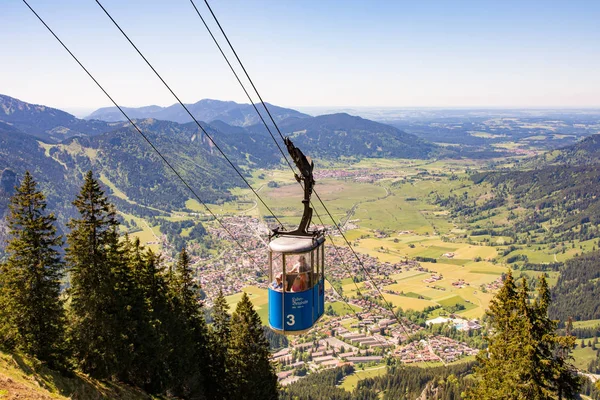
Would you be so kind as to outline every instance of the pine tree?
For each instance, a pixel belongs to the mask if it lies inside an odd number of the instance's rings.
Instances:
[[[233,390],[238,399],[278,399],[277,379],[270,358],[269,345],[264,335],[262,324],[260,318],[254,309],[249,297],[244,293],[231,319],[231,340],[229,357],[231,361],[231,371]]]
[[[477,357],[481,366],[475,369],[477,383],[468,393],[469,399],[529,399],[533,400],[575,398],[579,385],[579,381],[573,367],[569,364],[569,352],[574,346],[575,337],[571,336],[561,337],[556,334],[557,321],[549,320],[547,313],[551,298],[545,277],[541,277],[538,286],[538,296],[532,305],[529,299],[527,281],[523,279],[521,286],[517,289],[509,271],[503,286],[491,303],[489,312],[491,333],[487,339],[489,347]]]
[[[177,383],[173,390],[177,395],[193,398],[205,396],[205,389],[206,379],[209,375],[209,345],[207,329],[202,306],[199,297],[200,287],[194,280],[189,257],[185,249],[182,249],[177,260],[170,283],[171,289],[171,305],[174,318],[169,333],[172,349],[169,363],[171,367],[173,382]]]
[[[7,219],[11,238],[6,249],[9,258],[0,271],[0,341],[10,347],[15,347],[56,367],[63,367],[65,359],[64,324],[64,314],[63,303],[60,297],[60,281],[63,275],[63,265],[57,249],[62,245],[62,237],[56,236],[55,219],[54,214],[46,214],[46,202],[43,193],[37,190],[36,183],[27,171],[22,183],[11,200],[10,213]]]
[[[521,340],[515,333],[518,323],[516,315],[517,303],[517,294],[516,287],[511,271],[505,276],[504,285],[490,303],[488,314],[490,318],[490,329],[492,334],[487,337],[488,349],[480,353],[477,358],[481,366],[476,369],[476,375],[479,379],[479,384],[469,394],[471,399],[518,399],[517,395],[511,396],[512,390],[518,382],[518,372],[511,367],[516,364]]]
[[[71,230],[67,238],[66,260],[71,274],[70,337],[75,357],[81,370],[96,377],[103,378],[117,375],[128,363],[123,361],[132,353],[128,347],[127,326],[123,324],[124,305],[120,298],[126,290],[124,286],[129,286],[129,282],[117,282],[116,276],[122,272],[123,254],[117,230],[118,224],[115,211],[90,171],[86,174],[82,190],[73,203],[79,211],[80,218],[71,220],[68,225]]]
[[[126,235],[124,240],[127,261],[136,285],[134,293],[132,312],[135,317],[135,329],[132,333],[135,351],[128,372],[128,381],[153,393],[159,393],[165,389],[169,380],[169,370],[167,360],[169,349],[167,341],[167,332],[165,324],[169,323],[169,316],[170,312],[167,298],[168,288],[159,265],[161,260],[150,249],[145,250],[137,237],[131,243]]]
[[[211,381],[211,385],[207,386],[207,397],[215,399],[227,399],[235,397],[231,390],[230,361],[228,357],[228,348],[230,343],[231,333],[231,327],[229,311],[229,307],[221,289],[215,301],[212,312],[212,324],[210,327],[210,346],[211,368],[210,375]]]

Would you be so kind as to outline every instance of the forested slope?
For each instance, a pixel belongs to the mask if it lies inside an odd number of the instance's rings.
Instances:
[[[581,320],[600,319],[600,251],[584,254],[567,261],[561,269],[560,276],[556,285],[552,290],[552,301],[549,311],[551,318],[564,321],[571,317],[576,321]]]

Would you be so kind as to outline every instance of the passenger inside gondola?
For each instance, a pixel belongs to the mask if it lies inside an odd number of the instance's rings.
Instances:
[[[275,281],[274,280],[271,284],[272,289],[276,290],[281,291],[283,287],[282,282],[282,274],[281,272],[276,276]]]
[[[289,273],[302,273],[307,272],[311,269],[310,268],[307,263],[305,255],[300,255],[298,261],[292,268]]]
[[[296,262],[290,271],[290,274],[303,274],[302,280],[303,279],[306,287],[305,290],[311,285],[311,269],[306,260],[306,255],[300,255],[297,264]],[[291,284],[293,284],[294,280],[290,280]]]
[[[306,279],[306,275],[304,274],[297,274],[295,278],[294,282],[291,288],[292,293],[293,292],[299,292],[303,291],[307,289]]]

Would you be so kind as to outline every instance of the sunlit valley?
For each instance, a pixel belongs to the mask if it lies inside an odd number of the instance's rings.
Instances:
[[[489,134],[454,121],[454,134],[437,143],[421,128],[402,132],[390,126],[342,114],[320,117],[301,116],[289,122],[286,109],[280,125],[315,161],[315,189],[324,205],[314,202],[313,225],[326,230],[325,315],[307,334],[286,337],[269,334],[272,358],[285,396],[301,392],[304,377],[339,368],[336,388],[350,396],[364,377],[385,380],[392,366],[471,368],[477,354],[486,347],[486,311],[510,269],[515,279],[524,278],[533,291],[540,275],[545,276],[552,292],[551,318],[560,321],[559,331],[564,333],[566,320],[573,320],[569,332],[577,338],[572,361],[581,373],[593,377],[597,372],[597,341],[600,323],[598,303],[599,206],[596,194],[599,114],[588,112],[536,117],[539,122],[518,122],[520,117],[503,116]],[[208,312],[221,290],[232,310],[246,292],[263,324],[268,327],[268,244],[270,230],[280,224],[292,230],[302,217],[302,190],[288,166],[281,163],[267,136],[257,128],[229,125],[222,121],[208,121],[211,132],[227,149],[260,199],[224,166],[216,168],[206,162],[223,162],[193,125],[142,118],[136,123],[149,133],[164,153],[195,186],[210,212],[167,171],[160,177],[161,163],[125,123],[79,120],[66,114],[56,123],[56,112],[4,96],[3,100],[2,195],[3,213],[8,214],[7,203],[27,169],[48,197],[49,209],[57,214],[59,230],[68,232],[67,222],[76,212],[71,204],[87,170],[92,170],[117,211],[120,232],[160,255],[163,266],[175,263],[182,248],[187,249],[200,300]],[[372,144],[381,141],[381,148],[391,139],[399,144],[380,157],[374,157]],[[331,121],[332,127],[311,123],[316,118]],[[401,142],[409,143],[417,157],[411,157]],[[48,135],[60,131],[67,139]],[[440,123],[429,121],[428,126],[438,128]],[[321,145],[331,139],[336,145]],[[63,284],[70,285],[68,273]]]
[[[0,35],[3,39],[0,66],[0,399],[165,400],[600,400],[600,37],[600,3],[591,1],[547,2],[384,1],[334,2],[213,1],[155,2],[22,0],[0,3]]]

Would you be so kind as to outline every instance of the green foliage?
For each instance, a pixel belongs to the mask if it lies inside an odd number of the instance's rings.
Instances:
[[[354,371],[354,366],[343,366],[317,373],[313,373],[298,381],[287,386],[280,391],[280,400],[287,400],[303,399],[326,400],[333,399],[338,400],[350,400],[354,398],[351,394],[342,389],[337,386],[345,376],[351,375]]]
[[[599,383],[594,384],[590,379],[584,377],[581,389],[581,394],[585,395],[592,399],[593,400],[600,400],[600,385],[597,384]]]
[[[380,398],[386,400],[399,399],[406,400],[420,398],[446,400],[462,398],[461,394],[470,386],[471,381],[464,378],[472,372],[473,362],[440,367],[427,368],[407,367],[403,365],[390,367],[386,375],[363,380],[358,382],[354,398],[361,398],[359,394],[365,393],[365,389],[381,394]]]
[[[579,381],[569,361],[569,351],[573,348],[575,338],[571,336],[557,336],[556,331],[557,323],[546,316],[550,300],[550,293],[544,277],[540,277],[538,296],[534,302],[530,304],[527,282],[523,279],[521,286],[517,287],[510,271],[506,276],[503,286],[491,303],[488,313],[491,332],[487,338],[489,348],[477,356],[480,366],[475,369],[476,384],[468,393],[468,399],[540,399],[573,398],[577,392]]]
[[[213,384],[207,386],[207,393],[209,397],[217,399],[227,399],[233,397],[232,386],[232,377],[231,362],[228,356],[228,349],[230,345],[231,335],[231,325],[229,312],[229,306],[221,289],[215,301],[212,312],[212,324],[209,329],[209,334],[211,349],[210,357],[211,363],[210,374],[210,379]]]
[[[272,352],[275,352],[283,348],[288,347],[289,342],[286,336],[275,332],[269,328],[263,325],[263,329],[266,340],[269,342],[269,347]]]
[[[123,354],[129,354],[130,339],[126,333],[129,327],[127,298],[130,294],[131,281],[123,265],[122,249],[119,243],[115,210],[109,202],[91,172],[86,173],[85,181],[80,193],[73,203],[79,211],[80,217],[70,221],[68,225],[71,229],[67,241],[66,257],[71,279],[70,298],[70,339],[80,368],[93,376],[103,378],[117,375],[126,370],[128,362],[123,363]]]
[[[172,341],[172,351],[169,358],[174,384],[173,392],[179,396],[196,398],[204,396],[204,387],[207,383],[209,363],[200,360],[209,360],[209,342],[207,328],[204,317],[204,312],[199,298],[200,288],[193,278],[193,273],[187,252],[183,248],[175,264],[172,277],[169,281],[174,318],[170,325],[170,329]]]
[[[510,228],[517,233],[523,233],[541,228],[541,224],[547,221],[555,221],[549,227],[552,236],[552,241],[577,239],[586,240],[600,236],[597,226],[600,222],[600,188],[597,184],[600,174],[597,164],[592,165],[572,165],[549,166],[532,170],[489,173],[472,176],[473,182],[486,182],[492,184],[494,196],[482,204],[461,202],[455,202],[453,209],[462,215],[483,215],[485,211],[507,205],[509,201],[532,211],[514,221]]]
[[[244,293],[232,316],[231,323],[231,344],[229,354],[232,367],[232,378],[233,389],[239,399],[277,399],[277,378],[274,372],[274,368],[269,359],[269,344],[264,335],[261,321],[246,293]]]
[[[557,284],[552,290],[552,303],[549,308],[550,317],[564,321],[571,317],[576,321],[583,320],[597,319],[600,318],[600,304],[598,300],[600,297],[600,286],[597,281],[600,276],[600,269],[598,265],[600,261],[600,251],[585,254],[567,261],[561,271]]]
[[[150,250],[145,250],[137,238],[131,243],[126,235],[124,239],[125,254],[123,255],[134,277],[135,289],[132,303],[133,313],[135,317],[132,339],[133,349],[131,363],[126,373],[125,380],[151,393],[159,393],[167,389],[170,378],[170,367],[166,361],[171,350],[169,333],[167,324],[171,322],[173,315],[168,296],[168,287],[163,270],[159,267],[161,259]]]
[[[6,263],[0,267],[0,343],[10,348],[15,348],[57,367],[65,367],[64,316],[63,302],[60,298],[60,281],[63,275],[63,264],[57,251],[63,240],[56,235],[55,218],[53,214],[47,214],[45,196],[38,190],[32,177],[27,171],[10,204],[10,213],[7,218],[9,233],[11,238],[6,249],[8,256]]]
[[[66,258],[70,279],[66,302],[59,300],[62,265],[58,252],[61,241],[55,234],[54,217],[46,214],[44,196],[37,191],[30,175],[26,174],[23,184],[13,199],[8,220],[12,239],[8,249],[8,260],[2,267],[0,278],[0,339],[4,346],[22,350],[56,366],[64,367],[66,350],[72,355],[73,364],[83,372],[100,379],[117,380],[131,384],[155,394],[166,394],[189,399],[277,398],[277,381],[268,348],[287,346],[287,338],[271,332],[267,334],[248,297],[244,295],[233,316],[229,317],[227,303],[222,294],[216,299],[210,328],[206,326],[204,309],[201,302],[202,290],[195,279],[187,252],[182,249],[175,264],[165,271],[159,256],[141,246],[139,240],[119,236],[115,210],[90,171],[74,203],[80,215],[69,222],[70,232],[67,239]],[[66,323],[69,341],[62,340]],[[68,305],[68,318],[63,318],[64,304]]]

